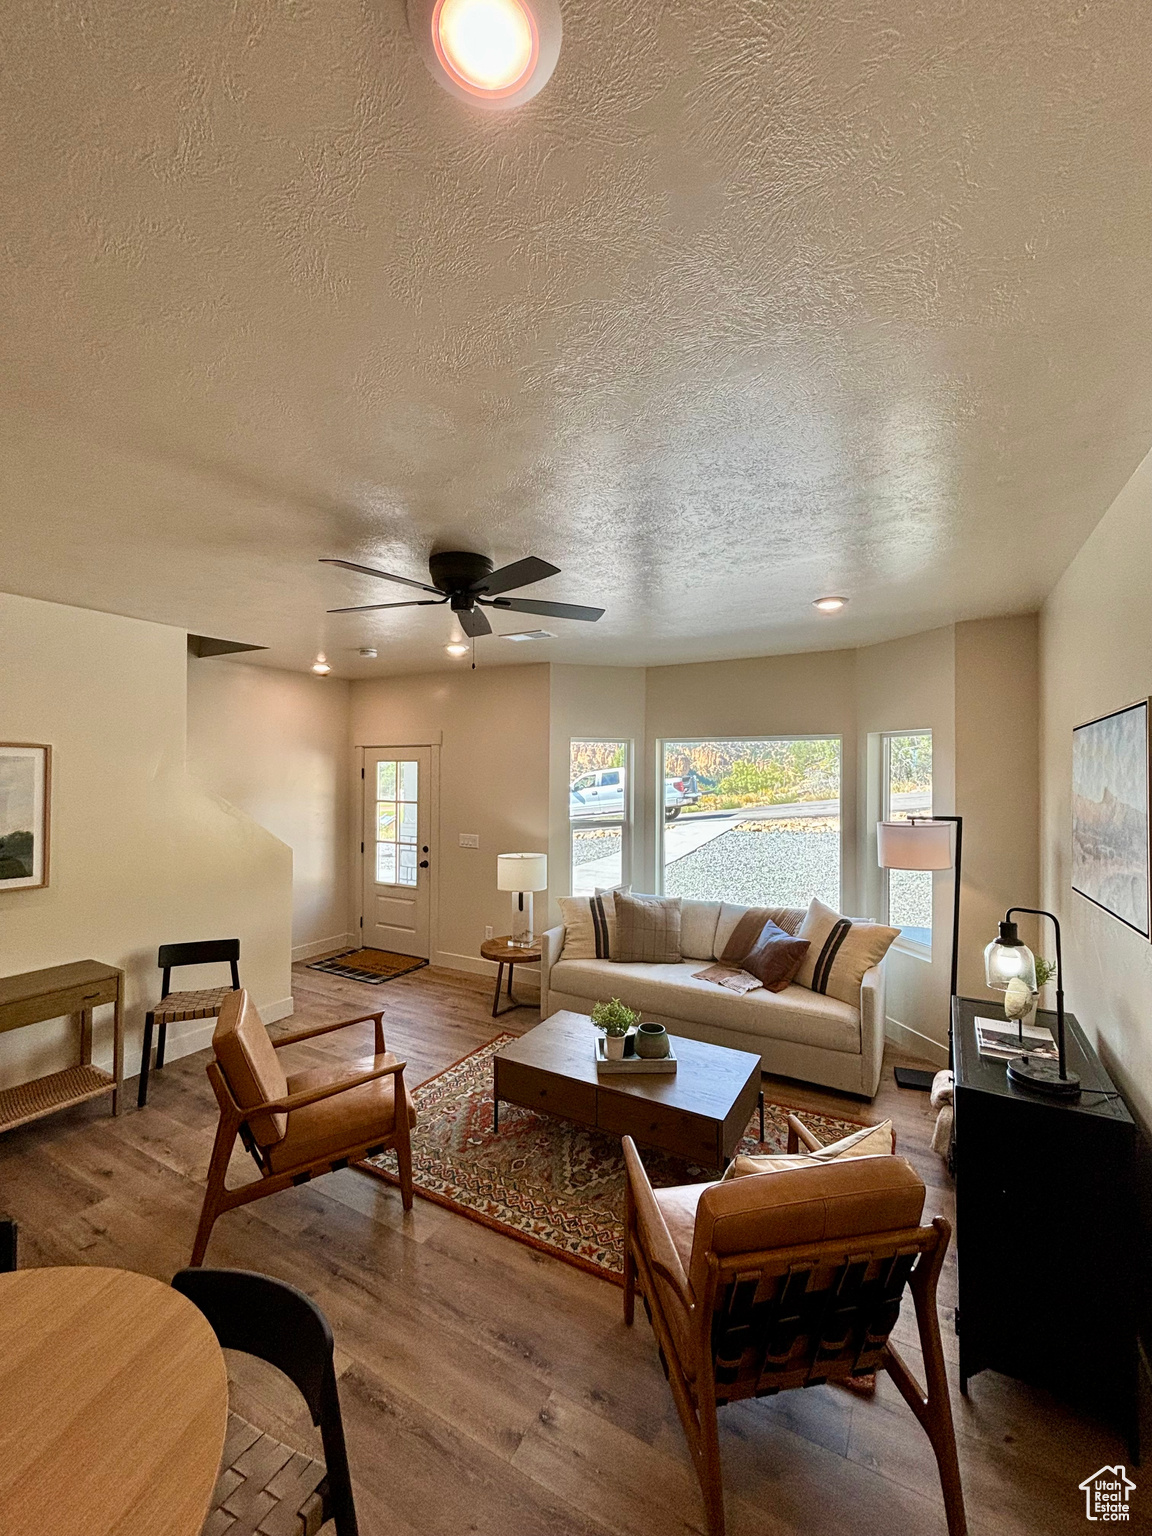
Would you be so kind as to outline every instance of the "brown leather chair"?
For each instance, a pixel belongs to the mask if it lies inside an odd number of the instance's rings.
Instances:
[[[725,1523],[716,1407],[741,1399],[887,1370],[930,1439],[940,1471],[949,1536],[965,1536],[966,1523],[936,1306],[936,1285],[951,1233],[943,1217],[921,1226],[925,1187],[910,1165],[893,1155],[847,1158],[705,1184],[653,1190],[631,1137],[624,1137],[627,1195],[624,1315],[631,1325],[637,1289],[645,1303],[704,1496],[709,1536],[723,1536]],[[907,1283],[913,1296],[927,1383],[923,1390],[889,1340]]]
[[[190,1263],[201,1265],[215,1220],[224,1212],[388,1148],[396,1150],[404,1209],[412,1209],[410,1130],[416,1115],[403,1080],[405,1063],[386,1051],[381,1012],[305,1030],[273,1042],[244,990],[230,994],[222,1004],[212,1042],[215,1058],[206,1069],[221,1110],[202,1211]],[[362,1069],[349,1076],[325,1067],[286,1076],[275,1053],[286,1046],[369,1021],[374,1023],[374,1056],[357,1064]],[[261,1177],[230,1191],[225,1185],[228,1164],[238,1135],[258,1166]]]

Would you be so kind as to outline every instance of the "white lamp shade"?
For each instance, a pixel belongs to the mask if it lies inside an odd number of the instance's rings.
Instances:
[[[954,866],[953,844],[953,823],[945,821],[918,821],[881,821],[877,825],[878,866],[883,869],[912,870],[943,870]]]
[[[498,890],[514,892],[533,892],[547,889],[547,855],[538,853],[514,853],[499,855],[497,860]]]

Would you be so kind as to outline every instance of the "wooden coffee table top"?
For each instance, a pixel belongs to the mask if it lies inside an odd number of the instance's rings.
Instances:
[[[762,1061],[759,1055],[672,1035],[679,1070],[674,1074],[598,1074],[592,1054],[596,1031],[589,1016],[564,1009],[501,1049],[493,1060],[502,1059],[571,1080],[594,1085],[599,1093],[639,1098],[722,1122],[754,1078],[759,1085]]]

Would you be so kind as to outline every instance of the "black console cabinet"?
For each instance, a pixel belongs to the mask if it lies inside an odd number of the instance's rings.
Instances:
[[[1008,1083],[1005,1064],[978,1055],[975,1017],[1004,1018],[997,1002],[953,998],[954,1119],[961,1391],[979,1370],[992,1369],[1048,1389],[1065,1400],[1112,1423],[1128,1440],[1133,1462],[1138,1461],[1135,1284],[1136,1211],[1133,1191],[1136,1125],[1073,1015],[1066,1015],[1067,1068],[1080,1076],[1084,1092],[1075,1100],[1048,1099]],[[1040,1011],[1037,1020],[1055,1030],[1055,1015]]]

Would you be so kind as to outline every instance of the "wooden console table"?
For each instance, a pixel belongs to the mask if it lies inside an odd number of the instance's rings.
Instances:
[[[0,1091],[0,1132],[27,1123],[58,1110],[111,1092],[113,1115],[118,1114],[123,1078],[123,970],[92,960],[86,960],[0,979],[0,1033],[71,1014],[79,1017],[79,1064]],[[110,1074],[92,1063],[92,1009],[108,1003],[114,1006],[114,1072]]]

